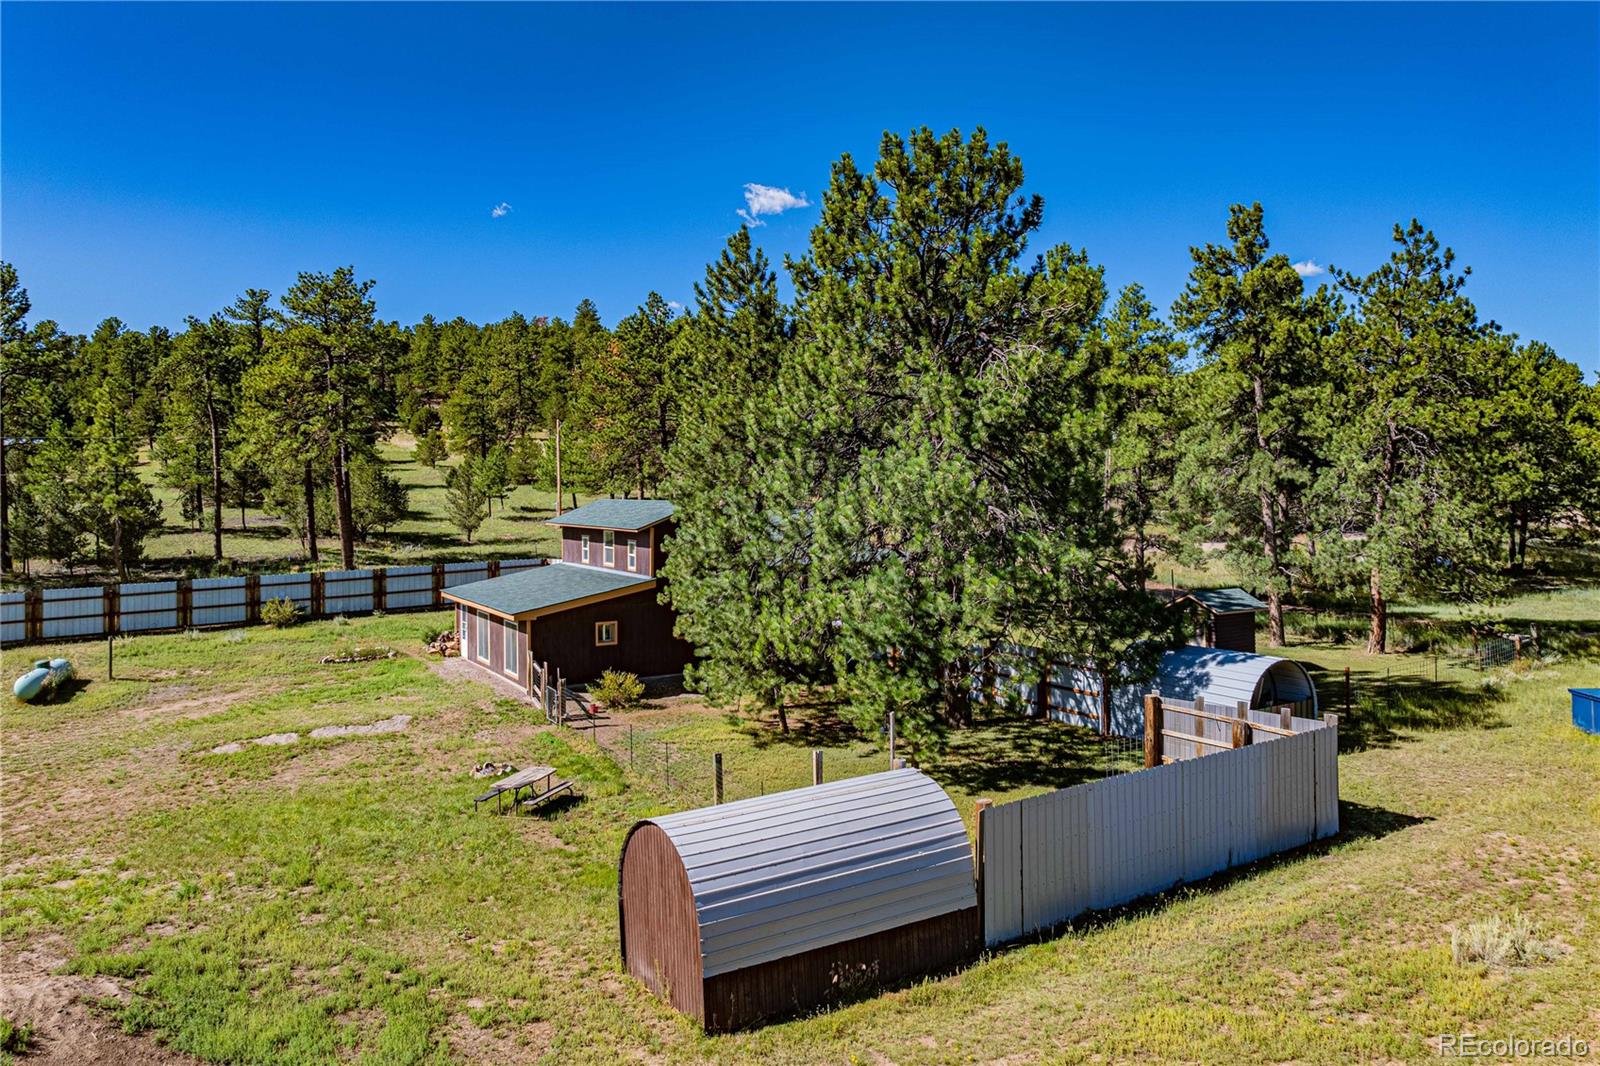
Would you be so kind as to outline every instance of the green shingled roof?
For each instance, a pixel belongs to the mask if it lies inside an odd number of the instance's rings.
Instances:
[[[1222,614],[1261,610],[1266,609],[1267,605],[1244,590],[1236,587],[1220,589],[1194,590],[1187,594],[1214,613]]]
[[[653,577],[569,563],[557,562],[486,580],[455,586],[445,591],[448,596],[506,615],[514,615],[543,610],[590,597],[637,587],[642,589],[655,583]]]
[[[637,532],[671,517],[675,506],[668,500],[602,499],[579,507],[549,521],[551,525],[605,528],[622,531]]]

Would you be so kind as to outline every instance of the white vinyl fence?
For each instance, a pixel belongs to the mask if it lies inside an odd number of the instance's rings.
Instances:
[[[0,643],[13,644],[225,625],[243,625],[258,622],[261,603],[277,599],[290,600],[309,618],[441,607],[443,589],[541,565],[547,560],[535,558],[475,561],[313,573],[287,573],[0,592]]]
[[[979,811],[980,888],[986,943],[995,945],[1055,926],[1085,912],[1109,908],[1337,833],[1338,827],[1337,721],[1309,721],[1307,731],[1087,783]]]

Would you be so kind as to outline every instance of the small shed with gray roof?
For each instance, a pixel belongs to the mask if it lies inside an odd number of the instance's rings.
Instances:
[[[953,968],[974,955],[982,944],[971,848],[964,823],[943,788],[917,770],[902,769],[641,821],[628,832],[620,860],[619,915],[623,962],[630,973],[709,1031],[728,1031],[804,1011],[867,988]]]

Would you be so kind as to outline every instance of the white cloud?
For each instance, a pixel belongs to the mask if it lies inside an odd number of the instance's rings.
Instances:
[[[512,211],[512,207],[509,203],[502,201],[491,209],[491,217],[497,219],[504,217]]]
[[[1314,259],[1309,259],[1299,262],[1293,263],[1292,267],[1299,276],[1303,278],[1315,277],[1328,273],[1324,267],[1316,263]]]
[[[668,308],[676,312],[684,310],[685,305],[675,300],[667,300]]]
[[[761,215],[778,215],[788,210],[811,206],[803,193],[797,196],[791,193],[788,188],[781,188],[754,183],[746,183],[743,190],[747,208],[739,210],[737,214],[752,227],[764,225]]]

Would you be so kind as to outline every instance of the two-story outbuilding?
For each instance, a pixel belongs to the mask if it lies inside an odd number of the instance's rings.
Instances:
[[[549,521],[562,532],[561,561],[447,590],[443,596],[455,603],[463,659],[525,687],[539,662],[573,683],[589,682],[609,668],[648,677],[680,673],[691,658],[691,645],[674,635],[674,611],[660,600],[665,537],[671,531],[674,508],[668,500],[597,500]]]

